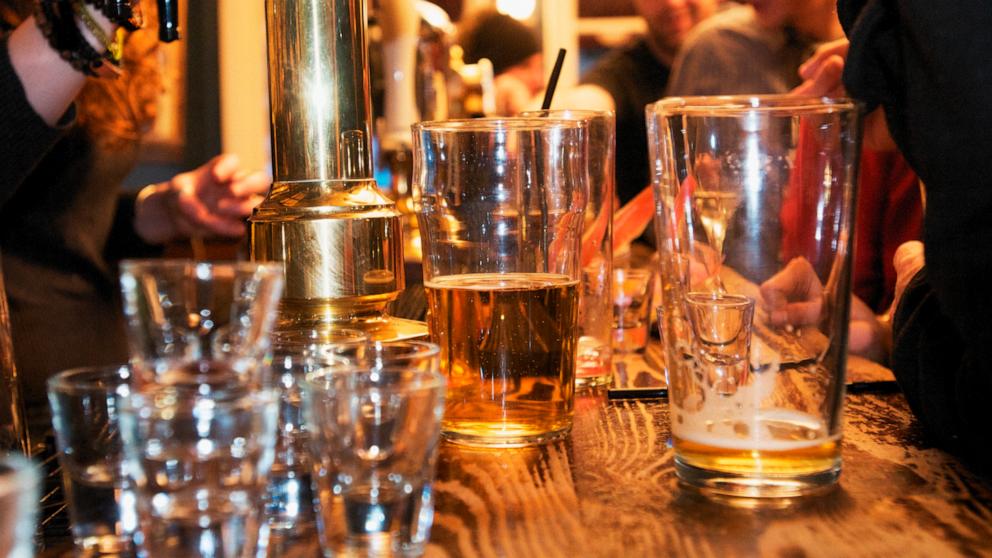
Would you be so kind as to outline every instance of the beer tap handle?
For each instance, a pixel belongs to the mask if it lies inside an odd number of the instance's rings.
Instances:
[[[157,0],[159,23],[159,39],[163,42],[172,42],[180,38],[179,27],[178,0]]]

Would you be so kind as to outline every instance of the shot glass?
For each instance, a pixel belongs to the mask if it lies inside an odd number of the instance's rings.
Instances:
[[[33,538],[35,529],[35,519],[37,514],[40,479],[39,469],[29,459],[18,453],[0,454],[0,555],[9,558],[29,558],[34,556]]]
[[[320,524],[322,547],[326,556],[417,556],[423,553],[432,526],[434,503],[432,485],[439,441],[440,423],[444,407],[445,379],[440,373],[399,366],[376,367],[337,367],[309,374],[303,385],[305,413],[312,438],[311,449],[322,520]]]
[[[493,447],[514,447],[547,442],[565,435],[572,426],[579,327],[580,241],[588,188],[586,124],[580,120],[548,118],[509,118],[418,123],[414,128],[415,143],[414,178],[421,193],[419,215],[424,253],[423,265],[431,340],[441,346],[441,366],[448,379],[447,406],[442,427],[445,438],[460,444]]]
[[[363,358],[368,341],[367,335],[362,330],[342,329],[311,329],[275,332],[272,337],[272,377],[279,394],[279,409],[275,457],[266,491],[264,519],[271,529],[270,551],[316,533],[317,523],[311,479],[312,469],[308,453],[309,433],[303,416],[301,386],[307,374],[316,371],[329,364],[349,362]]]
[[[66,500],[74,543],[79,555],[129,554],[134,551],[133,535],[137,524],[134,493],[124,471],[123,445],[120,434],[120,411],[123,400],[131,392],[133,380],[131,369],[125,365],[76,368],[61,372],[48,380],[48,390]]]
[[[645,351],[649,338],[653,288],[653,273],[650,269],[631,268],[629,269],[616,269],[613,273],[613,344],[615,351],[623,353]]]
[[[130,260],[122,262],[120,280],[124,303],[132,365],[138,384],[212,384],[237,381],[261,384],[264,358],[268,354],[270,333],[283,285],[283,270],[279,265],[244,262],[200,262],[189,260],[156,259],[152,260]]]
[[[268,525],[262,520],[262,501],[274,456],[279,395],[275,390],[236,385],[219,388],[158,385],[130,395],[122,408],[120,420],[128,475],[134,486],[140,528],[135,538],[142,555],[149,557],[249,557],[264,553],[269,531]]]
[[[364,363],[371,368],[399,367],[416,369],[425,372],[438,372],[440,368],[440,347],[436,344],[424,341],[376,341],[367,346]]]

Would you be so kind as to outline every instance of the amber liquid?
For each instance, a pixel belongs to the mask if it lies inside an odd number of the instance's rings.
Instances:
[[[682,462],[699,468],[744,476],[760,475],[771,477],[779,476],[786,477],[810,475],[827,471],[837,466],[839,458],[839,442],[832,440],[822,441],[815,444],[784,449],[733,449],[689,441],[675,437],[674,442],[679,458]]]
[[[571,425],[574,399],[574,377],[577,345],[578,281],[561,275],[532,273],[474,274],[437,277],[425,283],[428,305],[428,324],[432,339],[441,346],[442,369],[448,376],[445,413],[441,428],[450,440],[469,444],[507,447],[528,444],[552,438],[568,429]]]

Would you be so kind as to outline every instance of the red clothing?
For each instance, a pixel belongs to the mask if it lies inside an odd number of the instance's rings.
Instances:
[[[898,246],[907,241],[920,239],[922,232],[922,198],[917,176],[899,152],[884,152],[862,149],[856,203],[853,263],[852,291],[877,313],[885,311],[892,302],[896,278],[892,259]],[[821,157],[820,139],[814,128],[806,127],[802,132],[795,163],[781,209],[783,227],[782,262],[800,256],[828,267],[832,260],[821,255],[837,249],[829,243],[836,237],[835,231],[815,235],[812,230],[795,230],[817,227],[831,228],[839,226],[838,199],[827,207],[818,207],[820,186],[816,183],[824,174],[824,165],[838,165],[840,161],[829,161]],[[822,280],[830,275],[831,269],[826,267],[815,270]],[[823,215],[814,223],[799,216]]]
[[[895,251],[903,242],[922,239],[923,206],[919,179],[899,152],[880,152],[863,148],[857,197],[853,280],[853,292],[878,313],[886,310],[892,302],[896,278],[892,261]]]

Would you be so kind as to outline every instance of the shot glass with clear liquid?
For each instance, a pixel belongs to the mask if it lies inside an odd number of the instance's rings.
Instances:
[[[132,554],[135,550],[133,538],[137,524],[134,491],[124,472],[124,457],[120,429],[120,411],[123,399],[128,396],[133,386],[133,373],[127,365],[70,369],[48,379],[48,390],[66,500],[74,543],[78,554],[84,556]]]
[[[312,439],[310,446],[321,516],[321,543],[326,556],[417,556],[423,553],[433,521],[434,498],[432,487],[444,404],[445,380],[440,373],[401,365],[369,366],[335,365],[308,375],[303,385],[304,409]]]
[[[279,398],[276,390],[251,387],[239,382],[231,382],[223,385],[153,385],[129,396],[122,407],[120,425],[124,443],[126,470],[135,490],[139,529],[135,537],[141,554],[149,558],[194,557],[244,557],[265,555],[270,528],[263,518],[263,498],[274,458]]]
[[[270,536],[269,555],[274,556],[305,543],[317,533],[317,516],[314,507],[315,496],[312,487],[312,470],[308,450],[310,438],[303,415],[301,385],[307,375],[329,364],[348,362],[352,359],[363,358],[368,342],[368,336],[362,331],[344,328],[308,328],[273,332],[272,340],[271,378],[279,394],[279,411],[275,457],[266,489],[264,518],[271,530]]]
[[[629,268],[614,270],[612,306],[613,320],[613,346],[616,351],[623,353],[644,351],[650,338],[651,311],[654,287],[653,281],[654,275],[650,269]]]

